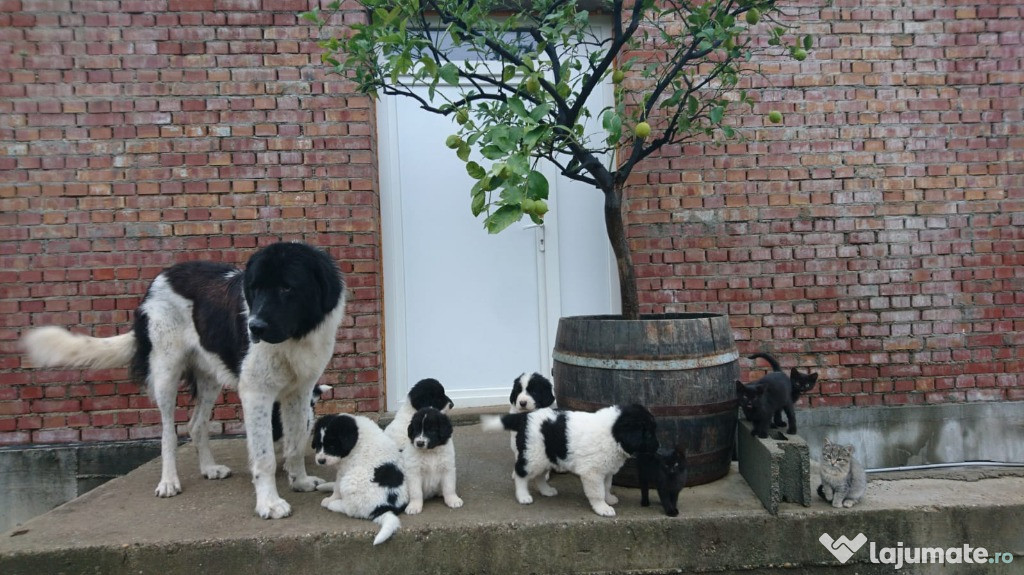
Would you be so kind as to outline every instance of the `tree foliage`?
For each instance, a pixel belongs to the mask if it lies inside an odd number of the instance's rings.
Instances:
[[[663,147],[700,138],[735,138],[738,131],[725,120],[734,106],[752,104],[749,95],[737,86],[757,51],[776,46],[802,61],[811,45],[811,37],[797,38],[775,22],[776,0],[637,0],[629,3],[616,0],[360,0],[367,13],[366,21],[342,30],[343,36],[321,39],[324,63],[351,78],[362,92],[413,98],[426,111],[455,118],[459,129],[445,142],[464,163],[473,181],[470,205],[473,215],[483,215],[486,229],[495,234],[526,215],[539,224],[546,213],[549,184],[538,165],[548,161],[565,177],[592,185],[604,194],[608,235],[619,262],[624,314],[635,316],[635,280],[625,238],[621,209],[625,182],[637,164]],[[609,74],[615,87],[615,106],[594,111],[589,102]],[[302,16],[324,28],[340,5],[336,0],[325,14],[316,9]],[[603,130],[597,134],[586,131],[585,124],[597,117]],[[474,149],[487,165],[470,158]]]

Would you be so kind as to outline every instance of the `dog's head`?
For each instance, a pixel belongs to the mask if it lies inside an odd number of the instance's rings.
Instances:
[[[625,406],[620,406],[620,413],[612,427],[612,435],[626,453],[633,455],[640,453],[655,453],[660,445],[657,436],[657,424],[653,416],[644,406],[636,404]]]
[[[350,454],[357,442],[359,434],[356,420],[351,416],[343,414],[324,415],[317,420],[312,433],[312,447],[315,453],[315,461],[321,465],[335,465]]]
[[[419,410],[426,407],[432,407],[445,413],[455,405],[452,401],[446,394],[444,387],[438,380],[431,378],[427,378],[416,383],[408,393],[408,400],[413,409]]]
[[[418,410],[412,418],[407,431],[412,446],[419,449],[432,449],[448,442],[453,434],[453,428],[450,420],[446,414],[433,407],[426,407]]]
[[[515,379],[510,397],[510,404],[515,412],[529,412],[538,409],[552,406],[555,401],[553,386],[549,379],[538,373],[529,374],[524,373]]]
[[[252,342],[280,343],[289,339],[303,337],[317,328],[323,320],[341,301],[344,288],[340,273],[332,259],[323,251],[302,243],[279,242],[259,250],[248,260],[243,277],[243,292],[248,311],[248,331]]]

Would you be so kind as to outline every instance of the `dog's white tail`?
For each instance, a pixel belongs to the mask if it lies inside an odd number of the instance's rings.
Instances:
[[[72,333],[61,327],[48,326],[30,330],[22,339],[22,345],[32,363],[38,367],[51,367],[55,366],[75,368],[101,369],[123,367],[129,365],[135,352],[136,340],[133,332],[106,338],[98,338],[85,335]]]
[[[399,519],[392,511],[387,511],[373,520],[381,527],[372,544],[377,545],[386,541],[400,528],[401,524]]]
[[[484,431],[502,431],[505,429],[500,415],[481,415],[481,426]]]

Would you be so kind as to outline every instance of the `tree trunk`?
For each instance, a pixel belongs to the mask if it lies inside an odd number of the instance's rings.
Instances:
[[[616,258],[620,287],[622,315],[624,319],[639,319],[639,305],[636,276],[626,234],[623,210],[624,182],[616,182],[611,188],[604,190],[605,200],[604,211],[607,234]]]

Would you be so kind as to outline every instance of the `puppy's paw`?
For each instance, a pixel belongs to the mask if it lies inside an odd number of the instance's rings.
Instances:
[[[614,505],[618,504],[619,500],[618,497],[610,493],[607,493],[605,497],[605,502],[609,505]]]
[[[290,478],[290,485],[292,490],[298,492],[308,492],[317,490],[318,486],[326,482],[324,480],[315,476],[306,476],[299,478]]]
[[[405,510],[406,515],[414,515],[418,514],[422,512],[423,505],[423,501],[410,501]]]
[[[848,508],[853,507],[856,503],[857,502],[851,499],[847,499],[843,501],[843,507]]]
[[[202,474],[205,478],[213,480],[228,478],[232,473],[229,467],[222,465],[210,465],[201,470]]]
[[[550,497],[556,496],[558,494],[558,490],[548,484],[541,484],[537,486],[538,490],[543,496]]]
[[[533,503],[533,497],[528,494],[525,495],[517,494],[517,500],[520,504],[527,505]]]
[[[279,497],[275,498],[268,498],[267,500],[258,502],[255,511],[257,515],[264,519],[277,519],[287,517],[291,514],[291,508],[287,501]]]
[[[179,480],[176,477],[172,480],[162,480],[155,489],[155,494],[157,497],[164,498],[172,497],[178,494],[182,491]]]
[[[461,508],[464,504],[463,500],[456,495],[454,495],[449,497],[445,497],[445,504],[450,508],[454,509]]]
[[[316,486],[316,491],[323,492],[333,492],[335,484],[334,482],[325,482]]]
[[[345,513],[343,502],[341,499],[332,499],[327,505],[327,509],[336,512],[341,513]]]
[[[606,517],[612,517],[616,516],[616,512],[610,505],[604,504],[592,504],[592,508],[598,515]]]
[[[321,506],[324,508],[329,508],[329,506],[330,502],[335,500],[335,498],[331,497],[326,497],[321,500]]]

